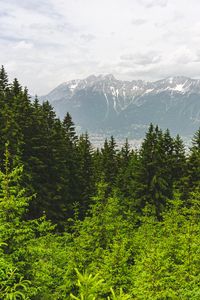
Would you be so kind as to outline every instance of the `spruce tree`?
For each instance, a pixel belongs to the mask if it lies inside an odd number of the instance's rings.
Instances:
[[[130,189],[131,173],[132,171],[130,165],[131,160],[134,155],[134,151],[132,151],[130,150],[130,146],[128,142],[128,140],[127,138],[124,144],[118,154],[118,171],[117,178],[116,187],[122,192],[123,196],[127,197],[131,196],[130,193]]]
[[[187,164],[187,168],[186,177],[184,180],[184,185],[183,198],[186,200],[188,197],[190,192],[194,191],[195,189],[199,189],[200,185],[200,128],[194,135],[194,136],[192,140],[192,146],[190,149],[189,158],[188,156]]]
[[[111,136],[110,140],[105,139],[104,146],[101,150],[102,152],[102,168],[103,178],[106,183],[108,183],[109,187],[109,189],[110,191],[115,184],[118,170],[118,162],[117,153],[116,144],[115,140],[113,136]]]
[[[184,177],[185,177],[186,173],[186,158],[185,147],[183,142],[179,135],[177,135],[174,139],[173,159],[173,176],[175,187],[176,185],[179,189],[180,188]]]
[[[22,88],[17,79],[16,77],[13,81],[13,82],[10,87],[11,95],[13,96],[17,96],[22,93]]]
[[[95,190],[94,173],[93,158],[92,160],[93,153],[93,149],[91,144],[89,140],[89,137],[87,133],[80,135],[77,146],[78,154],[78,162],[79,162],[78,166],[79,178],[78,183],[79,197],[78,201],[80,204],[80,209],[81,217],[83,217],[89,206],[91,202],[91,198],[93,195]]]
[[[35,218],[41,216],[45,212],[48,218],[55,222],[63,221],[67,216],[66,212],[69,208],[69,187],[68,180],[69,174],[65,164],[66,156],[64,134],[62,123],[57,118],[50,104],[46,102],[41,105],[39,105],[37,98],[33,105],[32,125],[29,137],[28,147],[29,151],[25,151],[27,173],[29,174],[28,183],[33,192],[37,194],[36,200],[31,203],[29,211],[29,218]]]
[[[8,77],[7,73],[6,73],[3,65],[2,64],[0,71],[0,93],[1,95],[5,93],[8,89]]]
[[[64,133],[65,155],[65,166],[67,170],[68,174],[69,193],[70,213],[70,215],[76,202],[79,202],[80,193],[79,192],[79,165],[78,148],[77,144],[78,142],[78,138],[75,130],[75,126],[69,113],[67,113],[63,120],[62,125]]]
[[[143,142],[139,153],[139,157],[137,163],[135,167],[135,173],[133,177],[133,185],[135,189],[134,195],[137,201],[136,207],[140,212],[147,204],[150,205],[155,212],[156,216],[159,218],[168,198],[172,196],[172,188],[173,184],[172,177],[172,155],[173,151],[172,146],[172,140],[169,134],[169,132],[163,133],[157,126],[155,127],[151,124],[145,138]]]
[[[70,141],[72,144],[76,142],[78,138],[76,133],[74,121],[73,123],[72,118],[68,111],[64,118],[63,123],[63,127],[65,131],[65,136],[66,140]]]

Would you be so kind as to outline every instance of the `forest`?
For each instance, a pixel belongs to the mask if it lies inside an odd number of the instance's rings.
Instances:
[[[63,120],[58,119],[49,101],[40,104],[36,96],[32,101],[27,89],[22,87],[16,78],[10,83],[3,65],[0,70],[0,294],[0,299],[66,300],[70,299],[83,300],[181,300],[200,300],[200,128],[193,135],[190,150],[186,148],[180,136],[173,137],[168,130],[162,130],[156,125],[150,124],[140,149],[131,149],[127,139],[121,149],[117,146],[115,138],[106,139],[101,149],[95,149],[91,143],[87,132],[78,136],[71,116],[68,112]]]

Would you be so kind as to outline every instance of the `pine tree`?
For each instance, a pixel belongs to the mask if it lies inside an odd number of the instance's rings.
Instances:
[[[118,154],[118,169],[117,180],[116,185],[118,189],[122,192],[123,196],[128,197],[130,197],[130,187],[129,189],[131,179],[131,175],[132,171],[130,165],[131,159],[132,159],[134,155],[134,151],[132,151],[130,150],[130,146],[128,142],[128,140],[127,138],[124,144]]]
[[[110,140],[105,139],[104,146],[101,150],[102,152],[102,168],[103,178],[105,182],[109,184],[110,191],[115,184],[118,170],[118,162],[117,153],[116,144],[115,140],[113,136],[111,136]]]
[[[74,123],[73,123],[71,115],[67,113],[62,123],[63,128],[64,132],[65,154],[65,166],[68,171],[69,196],[70,210],[70,212],[72,212],[74,204],[79,201],[80,194],[79,191],[79,165],[78,148],[77,144],[78,142],[78,138],[76,134],[75,127]]]
[[[23,136],[22,132],[21,127],[18,121],[18,114],[21,118],[22,112],[19,106],[17,106],[18,102],[15,92],[13,91],[20,88],[20,86],[16,79],[12,85],[8,85],[8,77],[5,71],[3,65],[0,74],[0,101],[1,109],[0,116],[1,120],[0,129],[1,134],[0,151],[0,162],[4,161],[3,160],[4,146],[7,141],[9,141],[9,150],[12,156],[20,157],[21,147],[23,140]],[[21,94],[20,96],[19,98],[21,98]]]
[[[66,140],[70,141],[72,144],[76,142],[78,138],[76,134],[75,126],[73,120],[72,122],[72,118],[71,116],[67,111],[67,113],[64,118],[63,123],[63,127],[65,131],[65,136]]]
[[[200,128],[199,128],[194,135],[193,139],[192,140],[192,150],[195,150],[200,152]]]
[[[8,88],[8,78],[7,73],[6,73],[3,65],[2,64],[0,71],[0,92],[1,96],[4,95],[4,92],[5,94]]]
[[[93,158],[94,171],[95,183],[99,183],[97,182],[103,181],[102,164],[102,153],[100,149],[98,148],[96,149],[94,149]]]
[[[31,197],[27,197],[24,190],[21,186],[21,179],[23,170],[22,166],[17,166],[12,170],[10,167],[10,160],[11,162],[10,154],[8,148],[8,144],[6,144],[5,156],[4,163],[4,172],[0,171],[0,228],[1,226],[0,235],[0,240],[5,243],[5,253],[11,253],[17,250],[20,244],[23,239],[28,237],[28,230],[25,235],[25,229],[23,225],[23,219],[29,204]],[[15,258],[17,259],[16,254],[15,252]]]
[[[17,79],[16,77],[13,81],[13,82],[10,87],[11,95],[13,96],[17,96],[21,94],[22,92],[22,88]]]
[[[182,140],[178,134],[174,140],[173,160],[172,165],[173,163],[173,174],[174,182],[177,187],[180,187],[182,180],[186,173],[186,158],[185,147]]]
[[[186,200],[188,197],[190,192],[194,191],[195,189],[199,189],[200,185],[200,128],[194,135],[193,139],[192,140],[192,147],[191,147],[189,156],[187,162],[187,167],[186,178],[184,178],[184,185],[183,198]]]
[[[69,208],[69,185],[68,180],[69,174],[65,164],[66,156],[64,132],[61,122],[57,119],[53,110],[50,104],[46,102],[41,105],[39,105],[37,97],[33,105],[32,122],[29,135],[29,139],[26,150],[24,152],[25,167],[29,176],[27,179],[29,188],[35,193],[37,194],[37,198],[31,204],[29,210],[29,218],[35,218],[40,217],[45,212],[48,218],[55,222],[63,221],[67,216],[67,211]]]
[[[135,197],[137,200],[137,208],[139,211],[144,208],[149,203],[155,211],[156,216],[159,218],[164,207],[166,202],[166,199],[171,197],[172,195],[173,180],[172,179],[172,155],[173,151],[172,144],[172,140],[168,132],[163,134],[161,130],[157,126],[155,127],[151,124],[145,138],[143,142],[139,153],[139,157],[137,163],[135,167],[135,173],[133,179],[133,185],[135,189]]]
[[[94,177],[94,169],[92,155],[93,157],[93,149],[91,144],[89,140],[89,137],[87,133],[80,135],[77,145],[78,155],[79,166],[78,164],[79,179],[78,183],[79,197],[78,201],[80,204],[80,210],[81,216],[83,216],[87,210],[90,204],[91,197],[93,196],[95,190]]]

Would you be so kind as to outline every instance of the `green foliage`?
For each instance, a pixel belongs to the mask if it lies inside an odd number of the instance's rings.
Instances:
[[[174,140],[170,135],[169,131],[162,132],[157,126],[155,127],[151,124],[143,142],[136,161],[135,160],[134,172],[132,175],[133,195],[136,200],[136,206],[138,211],[141,212],[146,205],[151,205],[158,219],[160,218],[163,211],[165,209],[167,200],[173,198],[174,186],[178,186],[181,177],[184,177],[185,173],[185,161],[186,161],[184,149],[182,142],[178,136]]]
[[[186,156],[184,145],[180,137],[172,138],[168,130],[164,131],[151,124],[141,147],[138,151],[131,150],[127,140],[121,149],[118,149],[114,137],[106,140],[102,149],[93,149],[87,133],[78,137],[71,117],[68,112],[63,121],[59,120],[48,101],[40,104],[37,98],[31,103],[27,88],[23,89],[16,78],[10,85],[3,66],[0,71],[0,137],[0,299],[61,300],[65,299],[88,300],[126,300],[130,299],[145,300],[195,300],[200,299],[200,252],[199,248],[200,222],[199,206],[200,200],[200,129],[195,133],[190,151]]]
[[[131,265],[128,265],[132,259],[133,251],[133,245],[132,234],[134,230],[136,221],[129,209],[125,210],[125,206],[122,205],[116,195],[108,198],[105,196],[107,189],[107,185],[103,183],[100,183],[98,189],[98,194],[94,199],[88,216],[81,222],[75,222],[73,244],[68,254],[69,256],[69,261],[67,269],[67,274],[66,278],[73,280],[73,271],[76,266],[81,271],[85,269],[92,273],[95,270],[102,275],[106,283],[102,289],[102,292],[108,293],[111,285],[115,288],[119,286],[126,287],[130,284],[130,271]]]
[[[163,214],[163,221],[159,222],[145,218],[143,225],[139,229],[136,237],[138,241],[138,253],[135,258],[135,266],[133,270],[133,294],[139,299],[162,299],[198,299],[200,290],[200,287],[198,286],[200,270],[199,258],[199,236],[200,232],[199,203],[196,201],[199,195],[195,195],[196,200],[193,204],[190,208],[185,208],[180,200],[171,202],[169,210]]]
[[[10,171],[9,164],[9,158],[8,145],[6,146],[5,159],[4,165],[5,173],[0,170],[0,240],[6,244],[5,248],[8,249],[5,251],[9,252],[15,247],[17,247],[22,242],[24,235],[27,235],[28,233],[23,223],[22,218],[28,206],[31,197],[25,196],[25,189],[21,188],[20,181],[22,173],[23,168],[19,166]]]
[[[77,143],[77,154],[78,154],[77,158],[79,162],[78,170],[78,174],[79,178],[77,187],[79,191],[80,214],[80,217],[83,217],[89,207],[90,203],[90,198],[93,196],[95,188],[94,175],[94,170],[92,157],[93,153],[93,149],[91,144],[89,140],[89,137],[87,133],[80,135],[78,142]]]
[[[108,300],[130,300],[131,298],[131,296],[127,294],[126,295],[120,287],[119,295],[116,295],[113,289],[111,287],[110,291],[111,289],[111,296],[112,297],[108,296]]]
[[[0,71],[0,93],[1,93],[5,92],[8,87],[8,77],[6,73],[3,65],[2,64]]]
[[[86,272],[82,274],[76,269],[75,268],[78,278],[77,285],[79,289],[78,294],[78,296],[74,296],[71,292],[70,296],[72,299],[79,300],[90,300],[103,299],[102,297],[98,295],[103,285],[103,279],[99,279],[99,273],[94,276],[93,275]],[[114,292],[113,288],[110,288],[111,296],[107,296],[107,300],[127,300],[131,299],[129,294],[125,294],[123,291],[121,287],[118,295]]]
[[[116,180],[118,163],[117,160],[117,155],[116,144],[115,140],[113,136],[111,136],[110,140],[105,140],[104,146],[101,150],[102,154],[102,165],[101,165],[103,176],[104,181],[109,184],[109,189],[114,185]]]
[[[196,189],[199,190],[200,186],[200,128],[194,135],[192,142],[192,147],[191,147],[189,156],[187,160],[187,169],[186,176],[184,177],[182,190],[183,192],[183,197],[186,201],[187,200],[191,192],[192,192]]]
[[[8,272],[6,280],[1,278],[0,289],[0,295],[1,299],[10,300],[16,300],[21,299],[26,300],[30,299],[27,295],[30,283],[28,280],[24,280],[21,276],[18,280],[18,274],[16,274],[16,270],[12,271]]]
[[[19,273],[20,265],[18,260],[24,252],[21,247],[24,240],[30,238],[27,228],[24,225],[22,221],[22,217],[28,205],[29,198],[25,197],[25,190],[21,188],[19,183],[22,171],[22,167],[17,167],[11,171],[9,167],[9,159],[8,144],[6,147],[4,168],[6,173],[0,172],[0,251],[1,255],[0,264],[0,295],[1,299],[28,299],[28,291],[30,283],[29,281],[24,279],[22,274]],[[16,263],[19,263],[19,268],[13,268]]]
[[[88,274],[86,271],[84,274],[82,274],[76,269],[74,270],[76,271],[78,278],[77,285],[79,289],[79,297],[74,296],[72,293],[70,295],[72,299],[79,300],[95,300],[96,298],[96,296],[102,285],[103,281],[102,279],[99,279],[99,274],[96,274],[94,277],[92,274]]]

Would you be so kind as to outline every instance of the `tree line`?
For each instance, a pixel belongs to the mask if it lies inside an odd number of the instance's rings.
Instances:
[[[48,101],[40,104],[37,98],[31,100],[27,89],[22,87],[16,79],[10,84],[3,65],[0,71],[0,236],[0,299],[7,299],[132,299],[199,299],[200,292],[199,281],[200,268],[199,261],[199,235],[200,225],[199,221],[200,153],[200,129],[194,134],[190,151],[186,152],[184,144],[180,136],[172,137],[168,129],[164,131],[151,123],[139,150],[131,149],[128,141],[119,149],[114,138],[106,139],[101,149],[94,149],[87,133],[78,136],[69,112],[62,121],[56,115]]]

